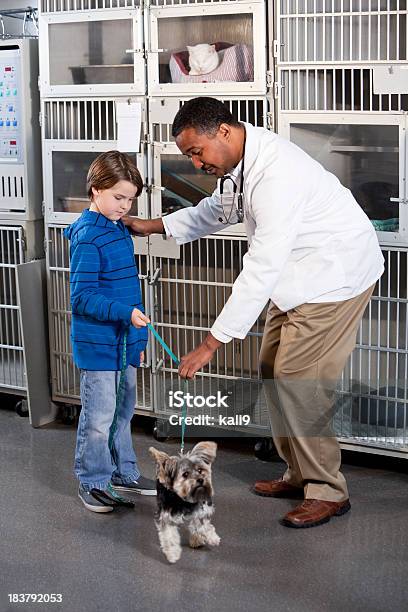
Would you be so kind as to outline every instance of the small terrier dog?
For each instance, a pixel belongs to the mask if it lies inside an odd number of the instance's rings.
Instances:
[[[213,491],[211,479],[211,465],[215,459],[217,447],[215,443],[206,441],[196,444],[193,449],[184,455],[171,456],[152,447],[148,450],[156,462],[157,492],[158,507],[155,516],[155,522],[158,532],[161,549],[170,563],[174,563],[179,560],[181,553],[179,526],[185,525],[190,533],[189,543],[191,548],[197,548],[206,544],[212,546],[219,546],[220,539],[210,521],[214,511],[214,506],[212,500]]]

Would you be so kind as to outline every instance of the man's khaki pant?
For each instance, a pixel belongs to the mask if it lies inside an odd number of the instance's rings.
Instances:
[[[270,412],[273,439],[279,455],[288,464],[283,479],[294,486],[304,487],[305,498],[309,498],[340,502],[349,497],[345,479],[340,471],[341,455],[339,444],[331,429],[330,423],[333,412],[335,386],[355,345],[358,326],[374,289],[374,285],[362,294],[347,301],[314,304],[310,303],[299,306],[287,312],[281,312],[273,303],[268,311],[260,354],[260,365],[268,407]]]

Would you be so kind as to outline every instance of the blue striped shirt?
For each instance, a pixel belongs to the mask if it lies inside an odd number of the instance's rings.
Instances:
[[[102,215],[87,209],[83,211],[82,216],[65,230],[64,234],[70,241],[70,281],[72,314],[71,335],[74,362],[80,368],[92,370],[120,370],[122,365],[123,339],[124,330],[128,329],[127,348],[127,365],[140,366],[140,352],[145,349],[147,341],[147,328],[138,329],[131,325],[131,315],[134,308],[144,311],[142,301],[140,283],[134,257],[133,242],[127,229],[121,220],[114,223]]]

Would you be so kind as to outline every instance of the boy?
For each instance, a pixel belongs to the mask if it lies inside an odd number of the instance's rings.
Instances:
[[[115,490],[131,491],[146,495],[156,495],[155,482],[140,475],[132,443],[130,424],[136,400],[136,369],[143,360],[147,339],[147,324],[150,320],[144,315],[138,271],[135,264],[132,240],[127,229],[121,220],[143,189],[143,182],[137,169],[130,157],[117,151],[109,151],[98,156],[90,166],[87,177],[87,189],[91,207],[83,211],[80,218],[65,230],[64,234],[70,241],[70,275],[72,318],[71,334],[74,362],[80,370],[80,388],[82,408],[79,420],[75,456],[75,473],[79,481],[79,497],[88,510],[101,513],[110,512],[118,505],[135,506],[132,502],[121,497]],[[123,392],[118,388],[122,370]]]

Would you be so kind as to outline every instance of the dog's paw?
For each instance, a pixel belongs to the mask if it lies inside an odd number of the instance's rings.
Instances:
[[[172,564],[176,563],[180,558],[181,555],[180,554],[176,555],[170,554],[171,555],[166,555],[167,561]]]
[[[175,563],[180,559],[181,555],[181,548],[177,548],[173,547],[172,549],[166,550],[163,551],[169,563]]]
[[[205,540],[203,540],[203,538],[197,534],[192,534],[190,537],[189,542],[189,546],[192,548],[197,548],[201,547],[205,544]]]
[[[208,545],[211,546],[217,546],[219,545],[221,540],[219,536],[215,532],[212,534],[207,536],[206,539]]]

